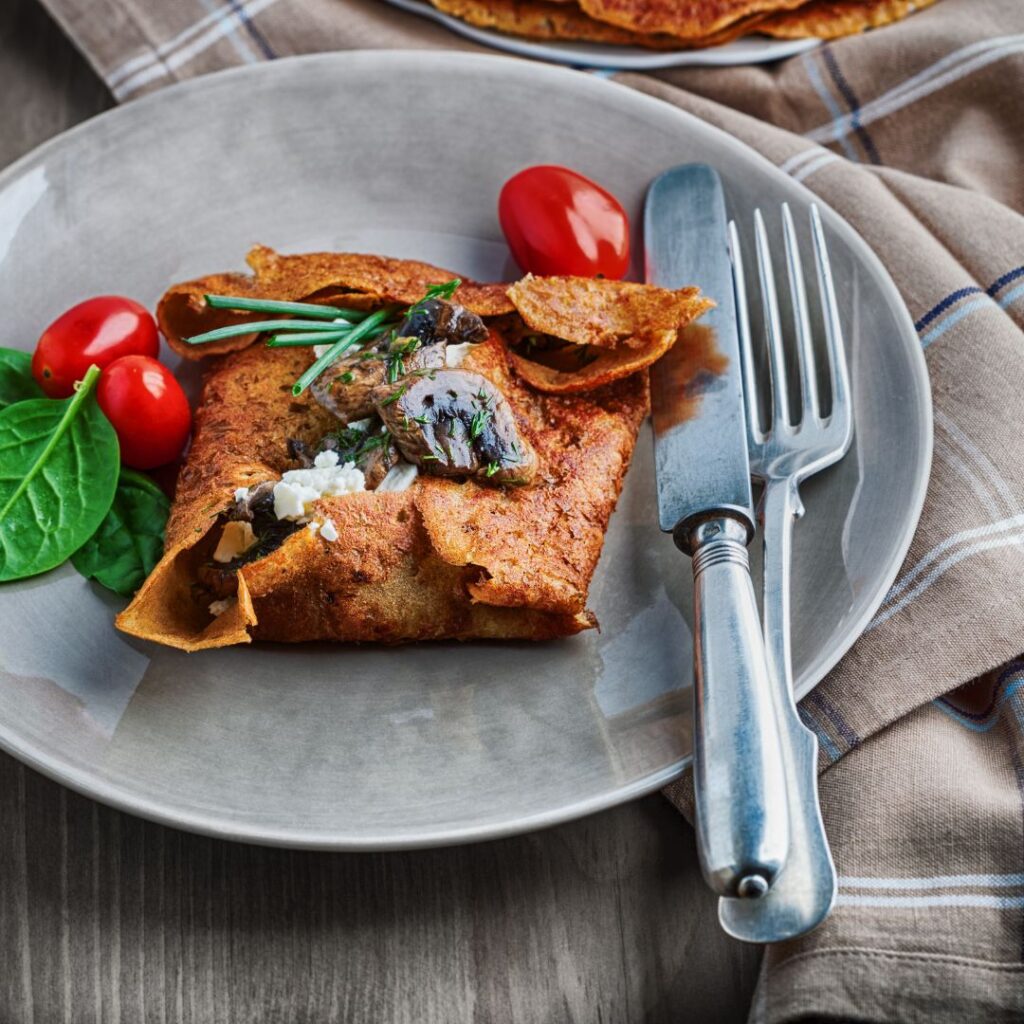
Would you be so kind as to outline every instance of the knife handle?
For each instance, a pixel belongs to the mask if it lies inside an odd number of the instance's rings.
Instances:
[[[766,651],[749,568],[747,545],[750,535],[747,525],[731,515],[704,521],[686,533],[683,548],[691,554],[695,585],[695,709],[694,780],[698,845],[703,875],[713,890],[724,896],[757,897],[765,894],[784,865],[790,842],[784,764],[771,690]]]

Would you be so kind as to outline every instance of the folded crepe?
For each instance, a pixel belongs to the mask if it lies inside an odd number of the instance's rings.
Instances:
[[[590,390],[576,394],[544,393],[514,371],[507,341],[497,329],[518,315],[506,287],[465,283],[451,301],[476,306],[492,326],[486,340],[470,347],[459,370],[482,376],[503,395],[519,436],[535,456],[536,470],[528,486],[495,486],[486,479],[436,476],[422,470],[405,491],[368,490],[320,498],[307,510],[310,523],[284,523],[232,565],[215,559],[239,490],[250,490],[295,468],[295,454],[339,428],[339,421],[308,391],[295,398],[291,386],[314,359],[309,347],[269,348],[245,336],[244,346],[211,359],[196,415],[192,445],[181,473],[166,530],[165,555],[116,623],[126,633],[191,651],[259,640],[288,641],[326,640],[390,643],[432,639],[514,638],[540,640],[573,634],[597,624],[586,606],[587,591],[649,401],[645,370],[606,382],[597,376]],[[422,297],[424,286],[451,279],[451,272],[408,261],[334,254],[284,257],[262,248],[255,251],[255,277],[219,275],[173,287],[160,303],[159,319],[171,345],[193,357],[202,353],[184,335],[253,316],[205,308],[200,296],[212,291],[309,301],[346,294],[348,304],[371,308],[391,299],[411,303]],[[629,303],[629,309],[602,332],[582,335],[612,352],[618,338],[635,360],[712,305],[689,288],[674,302]],[[567,315],[566,304],[586,301],[576,279],[524,285],[532,325],[544,326],[543,302],[551,309],[550,328],[557,331]],[[609,281],[593,308],[607,322],[609,296],[623,285]]]

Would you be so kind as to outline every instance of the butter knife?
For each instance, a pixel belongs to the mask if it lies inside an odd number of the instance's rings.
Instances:
[[[694,380],[685,337],[652,367],[652,410],[660,526],[691,559],[694,578],[694,783],[698,847],[703,874],[710,887],[721,896],[763,897],[785,864],[790,835],[784,766],[763,635],[749,569],[747,547],[754,535],[754,514],[748,456],[738,332],[723,189],[717,172],[705,165],[683,165],[663,173],[650,185],[645,206],[646,277],[651,283],[670,288],[697,285],[718,305],[690,330],[710,330],[726,365],[722,373]],[[686,415],[698,401],[695,415]]]

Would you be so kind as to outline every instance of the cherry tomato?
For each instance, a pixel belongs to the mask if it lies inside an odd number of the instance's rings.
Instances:
[[[155,321],[146,308],[131,299],[115,296],[99,296],[84,301],[66,311],[45,330],[38,343],[32,361],[32,373],[47,395],[56,399],[72,395],[74,383],[82,378],[90,365],[95,364],[103,368],[119,357],[132,354],[155,357],[160,349]]]
[[[119,439],[122,461],[132,468],[146,470],[171,462],[181,453],[191,429],[191,411],[183,390],[169,370],[156,360],[147,356],[127,355],[112,362],[102,372],[96,391],[99,405],[114,427]]]
[[[523,169],[504,184],[499,197],[499,219],[512,254],[523,271],[544,275],[602,276],[613,279],[623,278],[629,267],[629,221],[621,204],[605,189],[575,171],[559,166],[540,165]]]

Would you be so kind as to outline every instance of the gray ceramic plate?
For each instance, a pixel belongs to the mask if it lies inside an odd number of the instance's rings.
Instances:
[[[730,66],[762,63],[779,60],[821,45],[818,39],[784,40],[754,35],[738,39],[730,43],[703,49],[653,50],[641,47],[616,46],[585,42],[531,40],[472,25],[437,9],[426,0],[386,0],[401,9],[444,25],[457,34],[486,46],[518,55],[570,66],[602,69],[639,71],[682,66]]]
[[[0,589],[0,745],[32,766],[90,796],[153,819],[198,831],[266,843],[346,849],[408,847],[495,836],[572,818],[650,791],[678,775],[690,750],[690,568],[656,527],[649,436],[642,436],[590,595],[603,631],[541,646],[501,644],[415,646],[396,650],[261,645],[188,655],[129,640],[110,624],[118,603],[67,568]],[[244,251],[256,240],[286,250],[353,249],[426,259],[485,280],[514,275],[495,216],[500,183],[526,164],[564,162],[599,180],[622,199],[638,225],[644,190],[655,175],[680,161],[709,161],[721,169],[734,213],[787,200],[802,212],[811,194],[737,141],[661,102],[589,75],[503,58],[433,53],[359,52],[280,61],[195,80],[103,115],[32,153],[0,176],[0,345],[28,348],[51,317],[85,295],[118,291],[152,303],[170,281],[242,265]],[[891,583],[916,524],[930,464],[930,405],[923,360],[908,316],[882,266],[852,229],[825,211],[849,345],[859,430],[852,453],[806,488],[807,517],[797,530],[794,607],[796,667],[801,694],[813,686],[862,631]]]

